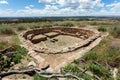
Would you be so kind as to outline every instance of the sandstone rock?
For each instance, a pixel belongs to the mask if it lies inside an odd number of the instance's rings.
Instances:
[[[28,63],[28,66],[37,66],[37,64],[33,61],[32,61]]]
[[[46,36],[42,35],[38,35],[34,36],[31,40],[31,42],[35,44],[41,42],[39,41],[44,41],[48,38]]]
[[[48,37],[52,38],[59,35],[59,33],[54,32],[51,32],[44,34]]]

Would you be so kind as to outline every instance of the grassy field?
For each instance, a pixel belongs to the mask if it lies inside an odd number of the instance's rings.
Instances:
[[[101,43],[89,52],[84,55],[81,59],[75,60],[70,64],[69,64],[63,68],[64,69],[60,71],[63,73],[63,74],[69,72],[74,74],[85,79],[86,80],[91,80],[93,77],[88,74],[84,74],[81,70],[80,68],[82,68],[93,73],[95,75],[99,77],[103,80],[113,80],[112,72],[110,72],[110,69],[116,68],[118,69],[117,80],[120,80],[120,20],[114,19],[102,19],[88,20],[84,19],[79,21],[80,20],[69,19],[71,20],[57,21],[43,21],[35,22],[27,23],[29,22],[21,23],[1,23],[0,26],[0,49],[3,49],[9,46],[19,45],[22,44],[18,38],[17,35],[24,31],[29,29],[42,28],[58,26],[71,27],[89,27],[98,29],[99,31],[106,32],[106,31],[109,32],[110,35],[103,40],[102,41]],[[13,61],[18,63],[21,60],[15,60],[17,59],[21,59],[22,57],[18,55],[14,55]],[[40,80],[38,79],[42,77],[38,77],[38,75],[36,75],[34,76],[35,80]],[[71,80],[71,78],[68,78],[68,80]],[[21,54],[24,52],[20,52]],[[18,47],[17,50],[19,51]],[[42,79],[45,80],[47,79]],[[20,49],[21,51],[21,48]]]

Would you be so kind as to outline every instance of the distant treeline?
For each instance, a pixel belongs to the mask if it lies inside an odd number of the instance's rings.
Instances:
[[[116,17],[89,17],[85,16],[87,17],[41,17],[43,18],[37,17],[17,17],[19,18],[15,17],[11,18],[13,17],[9,18],[11,17],[4,17],[2,18],[1,16],[0,20],[0,24],[5,23],[9,24],[10,23],[25,23],[38,22],[46,22],[59,21],[67,21],[65,20],[72,21],[85,21],[83,20],[88,21],[103,20],[101,19],[105,20],[103,19],[109,19],[107,18],[112,19],[116,19],[120,20],[120,18]]]

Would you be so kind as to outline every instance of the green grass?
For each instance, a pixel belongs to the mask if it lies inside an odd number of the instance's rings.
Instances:
[[[40,76],[40,75],[37,74],[33,76],[34,80],[47,80],[47,79]]]
[[[90,51],[83,56],[82,59],[86,61],[84,65],[82,62],[81,64],[80,59],[74,60],[74,62],[68,65],[69,66],[65,67],[65,69],[67,72],[71,72],[74,73],[75,71],[75,75],[79,76],[78,74],[82,73],[78,70],[79,66],[82,66],[80,67],[85,68],[92,72],[94,74],[98,76],[103,80],[112,80],[112,74],[111,76],[110,72],[106,66],[107,66],[106,63],[106,62],[112,67],[118,67],[116,68],[120,69],[120,57],[119,53],[120,53],[119,49],[115,46],[111,45],[112,39],[109,35],[108,37],[104,38],[106,39],[103,39],[101,43]],[[99,64],[92,63],[95,61],[99,63]],[[73,64],[73,63],[76,64],[75,66],[71,64]],[[120,73],[120,70],[119,71]]]
[[[18,35],[16,35],[12,37],[12,39],[11,44],[15,45],[19,45],[22,44],[22,43],[18,37]]]
[[[87,69],[91,71],[92,72],[94,72],[92,73],[100,77],[109,78],[110,77],[110,73],[109,72],[106,68],[106,67],[98,65],[92,63],[89,63],[88,67],[87,65]]]
[[[85,80],[91,80],[92,77],[86,74],[83,74],[82,71],[80,71],[79,67],[75,64],[71,64],[73,63],[69,64],[62,69],[61,72],[61,73],[65,74],[66,73],[71,73],[79,77],[84,79]],[[71,80],[73,78],[68,77],[68,80]]]

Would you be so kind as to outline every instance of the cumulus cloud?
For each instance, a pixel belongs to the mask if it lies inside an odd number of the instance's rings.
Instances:
[[[24,9],[30,9],[34,7],[34,5],[29,5],[24,7],[26,8]]]
[[[120,2],[116,3],[114,3],[107,5],[106,5],[110,10],[112,12],[119,12],[120,14],[119,8],[120,10]]]
[[[39,0],[39,3],[52,4],[56,4],[57,6],[64,7],[70,7],[75,9],[76,8],[90,8],[99,7],[103,7],[104,6],[104,2],[103,4],[101,0]]]
[[[0,4],[7,4],[9,3],[5,0],[0,0]]]
[[[40,9],[42,8],[37,8],[33,5],[28,5],[23,8],[25,9],[17,10],[0,10],[0,15],[4,16],[8,15],[6,16],[93,16],[102,15],[100,16],[105,15],[120,15],[120,11],[118,11],[120,7],[120,2],[109,4],[107,4],[107,5],[102,2],[102,0],[39,0],[39,3],[43,3],[45,4],[44,8]],[[96,9],[97,7],[97,11]]]
[[[58,0],[40,0],[37,2],[41,3],[50,4],[56,4],[56,1]]]

